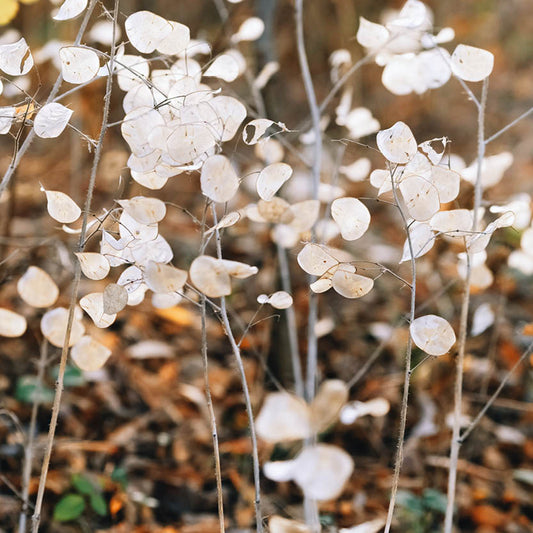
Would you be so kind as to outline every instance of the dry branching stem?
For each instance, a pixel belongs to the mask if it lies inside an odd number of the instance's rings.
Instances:
[[[456,359],[456,375],[454,385],[454,416],[450,455],[450,465],[447,494],[447,503],[444,527],[444,533],[452,533],[454,512],[456,480],[457,476],[457,466],[461,442],[460,437],[462,402],[463,370],[470,301],[472,267],[469,255],[467,250],[467,265],[460,319],[458,347],[458,353]],[[488,77],[483,82],[481,100],[478,108],[478,136],[477,173],[474,194],[473,219],[472,231],[476,230],[482,198],[482,187],[481,182],[482,164],[485,153],[484,126],[485,113],[488,90]]]
[[[70,337],[78,295],[78,291],[81,277],[81,268],[80,263],[76,262],[70,305],[64,344],[62,349],[49,429],[41,471],[34,513],[32,517],[32,533],[37,533],[39,528],[46,481],[49,467],[63,390],[64,376],[68,357]],[[81,232],[79,238],[78,253],[83,251],[87,229],[88,217],[91,210],[92,198],[95,186],[97,169],[102,155],[104,138],[107,128],[113,81],[113,65],[116,48],[114,43],[111,48],[109,72],[107,79],[101,127],[95,152],[84,206]],[[78,35],[80,42],[83,32],[97,1],[93,0],[86,14]],[[114,9],[112,42],[115,43],[115,36],[119,6],[119,0],[114,0]]]

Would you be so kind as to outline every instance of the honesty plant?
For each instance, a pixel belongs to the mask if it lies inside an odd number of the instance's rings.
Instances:
[[[365,236],[372,223],[371,201],[351,196],[337,180],[324,181],[324,167],[315,169],[320,182],[312,189],[308,174],[286,152],[277,136],[292,132],[284,123],[250,112],[227,86],[249,70],[238,44],[259,39],[266,26],[257,16],[246,19],[228,39],[228,48],[213,58],[209,43],[191,38],[189,27],[146,10],[129,15],[124,22],[125,44],[116,21],[98,20],[88,31],[88,38],[111,49],[110,53],[76,42],[49,44],[33,56],[24,38],[16,35],[11,42],[0,44],[0,70],[24,88],[34,64],[50,59],[73,90],[99,78],[114,79],[123,95],[120,132],[129,149],[127,166],[134,181],[149,191],[145,195],[118,198],[92,213],[90,203],[83,208],[63,191],[42,188],[50,217],[61,224],[63,233],[81,235],[76,267],[90,281],[104,281],[96,291],[74,297],[72,308],[55,307],[60,289],[47,272],[32,264],[17,281],[18,294],[25,304],[45,311],[39,323],[43,336],[52,346],[69,348],[72,360],[82,371],[97,371],[113,356],[96,328],[108,328],[126,307],[139,305],[149,293],[153,307],[164,309],[188,301],[203,308],[203,322],[208,304],[220,317],[234,353],[241,354],[227,317],[226,298],[246,279],[261,273],[257,266],[224,258],[223,230],[243,223],[249,231],[266,231],[282,257],[289,250],[308,277],[311,299],[331,289],[346,299],[365,298],[380,281],[363,266],[370,264],[382,275],[392,274],[412,290],[404,405],[407,409],[411,343],[431,356],[448,354],[457,341],[452,320],[432,314],[416,315],[417,260],[431,252],[438,238],[448,243],[456,258],[457,275],[470,287],[485,290],[495,279],[487,263],[489,241],[498,228],[522,228],[521,249],[511,252],[508,264],[528,275],[533,274],[533,230],[529,195],[516,197],[506,204],[481,208],[480,194],[501,182],[514,159],[508,151],[485,156],[484,149],[470,166],[450,152],[450,141],[443,136],[419,143],[407,123],[397,122],[384,130],[368,108],[353,104],[353,90],[345,84],[334,112],[336,124],[346,129],[348,138],[356,140],[376,133],[376,145],[386,167],[372,170],[372,161],[364,156],[337,169],[352,184],[367,181],[377,190],[377,198],[392,204],[399,213],[406,238],[399,263],[409,262],[413,278],[408,283],[395,270],[365,258],[366,248],[351,245]],[[309,401],[287,391],[267,394],[256,420],[257,435],[267,444],[297,442],[289,460],[264,463],[264,475],[276,481],[295,481],[308,501],[338,498],[354,468],[354,460],[338,446],[312,441],[338,420],[350,425],[363,416],[385,417],[391,407],[385,397],[349,402],[349,384],[328,378]],[[451,54],[443,45],[454,39],[454,30],[444,27],[434,36],[432,12],[419,0],[408,0],[400,11],[390,15],[381,25],[361,17],[356,40],[383,70],[382,85],[398,96],[442,87],[454,76],[472,96],[468,83],[484,82],[494,69],[493,53],[460,43]],[[205,205],[204,220],[194,220],[201,233],[196,257],[177,256],[161,229],[172,204],[150,196],[149,190],[163,189],[169,180],[180,180],[187,173],[197,179]],[[0,108],[0,135],[9,134],[18,121],[26,120],[35,135],[43,139],[57,138],[72,125],[73,110],[52,95],[43,105],[36,101],[24,111],[12,104]],[[0,308],[0,336],[19,337],[27,330],[26,318],[10,309]],[[260,289],[256,302],[292,314],[293,298],[288,290]],[[343,76],[355,66],[348,50],[336,50],[330,58],[332,84],[342,84]],[[88,0],[67,0],[54,13],[57,22],[88,14]],[[330,117],[319,109],[320,124],[298,136],[298,143],[319,146],[321,135],[327,136]],[[471,335],[479,335],[495,322],[494,310],[483,302],[474,313]],[[258,162],[248,169],[230,156],[236,142],[252,147]],[[272,532],[311,531],[298,523],[273,516],[269,523]],[[251,83],[252,92],[263,87],[280,66],[270,63]],[[462,181],[475,187],[475,205],[459,206]],[[344,531],[378,531],[385,523],[380,519]],[[251,404],[242,372],[254,450],[257,455]],[[98,239],[98,251],[84,251]],[[459,351],[464,348],[464,335],[459,334]],[[86,137],[92,147],[99,144]]]

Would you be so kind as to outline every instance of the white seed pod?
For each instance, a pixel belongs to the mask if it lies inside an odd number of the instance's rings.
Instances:
[[[223,264],[215,258],[203,255],[194,259],[190,267],[189,273],[192,283],[202,292],[209,297],[219,297],[231,294],[231,283],[230,276]]]
[[[510,168],[514,159],[512,153],[508,152],[501,152],[501,153],[490,156],[483,159],[481,167],[481,185],[484,190],[495,185],[501,181],[506,170]],[[462,177],[467,181],[473,185],[476,183],[478,171],[478,162],[476,161],[469,166],[460,171]]]
[[[100,280],[106,277],[110,270],[110,264],[107,258],[100,253],[92,252],[80,253],[75,253],[75,254],[79,261],[82,272],[88,278],[94,280]]]
[[[96,77],[100,68],[100,64],[98,55],[94,50],[76,46],[68,46],[60,49],[59,54],[61,65],[61,71],[63,79],[67,82],[74,84],[79,84],[87,82]]]
[[[187,271],[182,270],[170,265],[158,263],[149,260],[145,267],[144,274],[144,280],[149,289],[156,293],[167,293],[176,292],[182,290],[187,278]]]
[[[168,20],[153,13],[148,11],[138,11],[127,17],[125,24],[126,33],[132,45],[141,53],[149,54],[155,51],[161,41],[170,35],[173,29]]]
[[[380,129],[380,124],[378,120],[373,117],[371,111],[363,106],[350,110],[348,114],[341,119],[337,119],[337,122],[346,127],[349,131],[349,137],[353,139],[358,139],[367,136],[376,132]]]
[[[440,203],[449,203],[456,199],[459,193],[460,187],[460,180],[461,176],[458,172],[439,166],[431,166],[431,181],[438,191]]]
[[[409,127],[404,122],[397,122],[391,128],[378,132],[377,137],[377,144],[380,151],[385,157],[389,161],[393,163],[404,164],[408,162],[417,152],[417,143]]]
[[[346,240],[356,240],[363,236],[369,226],[371,218],[370,213],[366,206],[358,199],[350,197],[345,197],[334,200],[331,206],[331,213],[332,217],[339,226],[342,237]]]
[[[36,135],[42,138],[54,138],[59,136],[65,129],[72,115],[73,111],[58,103],[51,103],[43,106],[38,112],[34,121],[34,128]]]
[[[494,55],[490,52],[480,48],[459,44],[455,49],[451,57],[451,67],[454,74],[465,81],[476,82],[482,81],[490,75],[493,69],[494,63]]]
[[[117,203],[134,219],[139,223],[148,226],[159,222],[166,216],[166,206],[164,202],[158,199],[150,197],[137,196],[127,200],[118,200]]]
[[[470,234],[472,230],[473,220],[472,211],[465,209],[456,209],[452,210],[439,212],[434,215],[429,222],[431,229],[437,232],[448,234],[452,236],[462,237]]]
[[[126,113],[128,114],[136,108],[144,106],[153,106],[154,99],[154,95],[146,85],[145,80],[148,78],[150,65],[147,59],[141,56],[126,54],[117,59],[115,66],[119,88],[129,93],[125,96],[123,105]],[[128,103],[130,99],[134,100],[130,110]]]
[[[158,190],[164,187],[168,181],[168,177],[162,177],[155,171],[141,172],[137,172],[132,170],[131,175],[134,180],[142,186],[152,190]]]
[[[56,14],[52,17],[54,20],[61,21],[72,19],[76,17],[84,11],[88,4],[88,0],[65,0],[63,4],[60,7]]]
[[[212,129],[208,125],[201,123],[195,123],[191,124],[182,124],[177,126],[169,136],[167,142],[168,153],[178,166],[187,164],[193,162],[210,150],[215,146],[217,141],[213,135]]]
[[[413,250],[414,259],[421,257],[431,250],[435,242],[435,238],[434,233],[430,226],[426,223],[414,221],[410,226],[409,229],[411,243]],[[407,261],[411,259],[411,252],[408,239],[407,238],[404,244],[402,257],[400,263]]]
[[[103,292],[103,311],[105,315],[115,315],[124,309],[128,303],[129,295],[126,289],[120,285],[111,283],[106,286]]]
[[[0,108],[0,135],[7,134],[10,130],[16,116],[16,108],[13,106],[4,106]],[[2,87],[0,84],[0,90]]]
[[[217,230],[224,228],[230,227],[236,224],[241,218],[241,213],[237,211],[233,211],[225,215],[216,225],[212,227],[206,232],[206,236]]]
[[[226,142],[230,140],[234,137],[243,121],[246,117],[247,113],[246,107],[237,99],[229,96],[221,95],[210,100],[210,106],[215,112],[219,121],[223,128],[220,140],[222,142]]]
[[[289,224],[295,230],[300,233],[310,230],[317,220],[320,212],[320,202],[317,200],[304,200],[304,201],[296,203],[290,206],[290,210],[293,216],[293,217]]]
[[[32,55],[28,46],[24,38],[20,38],[16,43],[2,44],[0,46],[0,70],[11,76],[19,76],[27,74],[32,68],[34,63]]]
[[[87,335],[81,338],[71,349],[71,357],[75,364],[83,371],[93,372],[102,368],[112,353],[107,347],[95,340],[91,336]]]
[[[243,130],[243,141],[248,145],[253,145],[269,136],[265,136],[267,130],[273,126],[277,126],[282,131],[287,131],[286,127],[283,123],[277,122],[267,119],[254,119],[246,124]]]
[[[234,81],[241,73],[240,65],[233,55],[228,54],[227,52],[216,57],[205,72],[204,77],[214,77],[229,82]]]
[[[341,410],[339,415],[340,421],[344,424],[351,424],[361,417],[369,415],[375,417],[385,416],[390,411],[390,404],[388,400],[384,398],[375,398],[366,402],[357,401],[346,404]]]
[[[224,203],[232,199],[238,190],[239,184],[239,179],[229,159],[225,156],[220,154],[209,157],[205,162],[202,168],[200,180],[202,193],[215,202]]]
[[[36,266],[30,266],[23,275],[17,282],[17,290],[21,298],[29,305],[39,308],[51,307],[56,301],[59,295],[59,290],[56,284],[47,272]]]
[[[310,288],[313,292],[319,294],[328,291],[332,286],[332,273],[330,272],[314,282],[310,284]]]
[[[301,399],[291,394],[284,392],[277,392],[275,393],[269,393],[266,397],[260,412],[256,420],[256,429],[258,436],[267,442],[272,443],[304,439],[310,436],[312,432],[309,409],[306,403]]]
[[[472,318],[471,335],[474,336],[480,335],[482,333],[494,324],[495,320],[495,314],[492,307],[489,303],[484,303],[479,305],[475,311]]]
[[[293,299],[291,295],[284,291],[278,291],[269,296],[265,294],[259,295],[257,299],[258,303],[263,304],[261,305],[268,304],[277,309],[287,309],[293,305]]]
[[[61,223],[68,224],[77,220],[81,214],[81,210],[77,204],[65,193],[58,191],[50,191],[46,190],[41,186],[40,190],[46,194],[47,200],[47,209],[50,216],[55,220]]]
[[[238,279],[245,279],[251,276],[256,274],[258,271],[257,267],[246,264],[241,262],[223,259],[218,260],[224,268],[225,268],[229,275]]]
[[[332,282],[333,289],[339,294],[347,298],[359,298],[369,293],[372,289],[374,285],[373,279],[363,276],[362,276],[343,268],[343,265],[337,269],[333,275]]]
[[[359,27],[356,36],[357,41],[364,47],[370,49],[375,49],[384,46],[389,38],[389,32],[385,27],[380,24],[374,23],[360,16],[359,21]]]
[[[354,464],[353,459],[343,450],[336,446],[324,444],[316,444],[318,445],[305,447],[295,460],[296,464],[294,470],[294,481],[302,490],[306,497],[320,501],[324,501],[337,498],[342,491],[346,482],[353,472]]]
[[[294,218],[294,215],[290,208],[290,205],[283,199],[279,197],[274,197],[271,201],[267,202],[263,200],[259,200],[257,204],[257,212],[262,220],[266,222],[287,224],[291,223]],[[248,214],[251,220],[253,215]],[[257,221],[261,221],[258,218]]]
[[[270,201],[282,186],[291,176],[293,172],[292,167],[285,163],[280,162],[267,165],[259,174],[256,185],[258,195],[265,201]]]
[[[438,190],[436,186],[428,180],[418,176],[412,175],[402,180],[399,185],[399,188],[408,211],[409,215],[416,220],[420,221],[424,221],[428,220],[440,210],[440,202]]]
[[[269,516],[268,525],[268,529],[270,533],[310,533],[310,529],[306,525],[299,522],[295,520],[287,519],[277,515]]]
[[[81,308],[84,309],[91,318],[96,327],[101,328],[106,328],[114,322],[116,318],[116,314],[106,314],[104,311],[104,295],[100,291],[95,293],[91,293],[81,298],[79,303]]]
[[[345,189],[339,186],[327,183],[320,183],[318,190],[318,199],[320,202],[328,204],[334,201],[335,199],[343,197],[346,193]]]
[[[178,305],[184,298],[178,293],[154,293],[151,298],[152,306],[157,309],[166,309],[174,307]]]
[[[137,242],[129,245],[129,249],[134,262],[141,266],[146,265],[148,261],[152,260],[158,263],[167,263],[171,261],[173,257],[173,252],[169,244],[161,235],[158,235],[154,240],[145,242]]]
[[[235,43],[243,41],[254,41],[260,38],[264,31],[265,27],[263,20],[257,17],[251,17],[243,21],[243,22],[239,27],[237,31],[230,39]]]
[[[294,479],[295,470],[297,465],[295,460],[287,460],[285,461],[280,461],[266,462],[263,467],[263,471],[266,478],[279,482],[285,482],[290,481]]]
[[[57,347],[62,347],[64,343],[68,320],[69,310],[63,307],[59,307],[46,312],[41,319],[40,328],[43,335],[51,344]],[[79,341],[85,332],[85,328],[81,320],[81,313],[80,309],[76,307],[74,314],[68,347],[70,347]]]
[[[305,272],[312,275],[322,276],[329,270],[339,265],[339,261],[327,252],[327,248],[326,248],[314,243],[307,243],[297,256],[298,263]]]
[[[5,308],[0,308],[0,336],[13,338],[22,336],[26,330],[27,326],[26,319],[21,315]]]
[[[168,55],[178,55],[186,49],[190,41],[190,30],[186,25],[173,21],[168,21],[172,31],[157,43],[157,49],[160,53]]]
[[[315,397],[310,405],[311,421],[314,432],[319,433],[327,429],[331,424],[335,422],[342,407],[348,399],[349,393],[349,389],[344,381],[336,379],[330,379],[324,381],[320,386]]]
[[[121,31],[119,26],[114,25],[112,21],[108,20],[99,20],[93,24],[88,34],[91,41],[93,41],[108,47],[111,47],[113,43],[113,33],[115,38],[115,42],[119,42],[121,38]],[[86,0],[77,0],[81,2]]]
[[[410,331],[412,339],[416,346],[430,355],[439,356],[448,352],[456,341],[456,336],[449,322],[443,318],[435,315],[430,314],[415,319],[410,326]]]
[[[363,157],[346,166],[339,166],[339,172],[346,176],[350,181],[355,182],[360,182],[365,180],[369,176],[371,169],[371,162],[369,158]]]

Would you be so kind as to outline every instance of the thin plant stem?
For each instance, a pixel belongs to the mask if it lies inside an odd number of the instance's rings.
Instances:
[[[35,131],[32,127],[23,143],[12,158],[11,162],[0,183],[0,198],[8,186],[23,157],[29,148],[35,136]],[[79,45],[84,34],[95,6],[96,6],[97,0],[91,0],[89,5],[81,22],[80,27],[75,40],[73,46]],[[57,95],[61,86],[63,79],[61,74],[59,74],[46,101],[46,104],[51,103]]]
[[[459,329],[458,352],[456,359],[456,373],[454,387],[454,416],[450,454],[450,465],[447,492],[447,503],[444,526],[444,533],[452,533],[453,525],[456,484],[459,452],[461,443],[460,437],[462,405],[463,371],[470,301],[472,270],[470,255],[467,249],[467,262]],[[484,128],[485,113],[488,90],[488,77],[483,82],[481,100],[478,108],[478,136],[477,173],[474,194],[473,218],[472,231],[476,231],[477,227],[479,211],[482,199],[481,174],[483,158],[485,153]]]
[[[459,440],[461,444],[467,439],[470,434],[476,427],[488,410],[493,404],[509,380],[512,375],[531,353],[533,349],[533,343],[532,341],[524,351],[521,356],[507,373],[495,391],[471,423],[460,436]]]
[[[26,533],[27,527],[27,519],[29,504],[29,488],[32,469],[36,427],[38,410],[41,402],[38,394],[32,403],[32,410],[25,449],[21,491],[22,495],[23,505],[19,519],[18,533]],[[45,369],[48,351],[48,341],[44,338],[41,343],[40,352],[40,356],[38,364],[37,381],[37,386],[41,387],[43,383]]]
[[[201,304],[201,324],[202,346],[201,350],[204,369],[204,383],[207,408],[209,415],[212,437],[214,452],[215,470],[215,474],[217,490],[217,500],[219,523],[219,529],[221,533],[225,532],[224,510],[221,467],[217,425],[210,388],[208,369],[208,352],[207,339],[206,316],[206,297],[202,295],[200,300]]]
[[[404,381],[400,417],[400,425],[399,429],[391,493],[385,529],[385,533],[389,533],[392,525],[401,469],[403,461],[404,445],[408,406],[409,389],[411,372],[412,342],[411,336],[409,335],[406,348]],[[409,320],[411,324],[414,321],[416,308],[416,287],[417,281],[416,260],[412,241],[409,229],[409,223],[399,201],[398,194],[394,180],[394,172],[391,172],[391,178],[393,195],[403,222],[409,249],[410,257],[412,279],[410,288],[411,292]]]
[[[210,427],[212,436],[215,467],[215,474],[217,490],[217,502],[219,522],[219,529],[221,533],[225,533],[224,506],[223,499],[222,478],[220,456],[218,434],[217,426],[210,386],[208,369],[209,365],[208,354],[207,323],[207,303],[205,295],[200,294],[201,316],[201,350],[204,374],[204,383],[206,402],[210,423]],[[207,212],[207,204],[201,225],[202,229],[201,248],[203,252],[206,237],[205,230],[205,219]]]
[[[81,275],[80,263],[76,260],[74,277],[68,316],[64,342],[62,349],[49,429],[41,471],[34,513],[32,517],[32,533],[37,533],[39,529],[44,494],[60,407],[71,334]],[[115,40],[119,4],[119,0],[114,0],[114,10],[112,40],[108,77],[107,77],[101,126],[90,175],[83,213],[81,233],[79,238],[78,251],[83,251],[88,222],[96,180],[96,176],[103,149],[103,143],[107,128],[113,82],[113,66],[116,49]],[[90,4],[94,8],[95,0]]]
[[[256,529],[257,533],[262,533],[263,529],[261,510],[260,466],[259,459],[257,439],[252,404],[248,385],[241,352],[232,330],[226,306],[226,299],[223,295],[220,300],[220,314],[226,335],[230,343],[235,358],[241,381],[248,419],[252,449],[252,456],[255,499],[254,503],[256,518]],[[222,260],[221,236],[218,227],[215,231],[215,237],[217,257]],[[214,226],[218,224],[216,209],[213,203],[212,207]]]
[[[530,108],[508,124],[499,130],[484,141],[485,145],[489,144],[491,142],[499,137],[517,124],[522,120],[527,117],[533,113],[533,107]]]
[[[304,384],[300,356],[298,345],[297,324],[294,306],[291,306],[285,310],[286,312],[286,320],[287,330],[293,375],[294,383],[294,388],[296,395],[302,398],[304,397]],[[291,285],[290,271],[288,261],[286,248],[277,243],[277,252],[282,289],[289,294],[292,292]]]
[[[314,200],[318,198],[322,160],[322,133],[320,125],[320,117],[321,113],[318,105],[311,75],[305,47],[303,16],[303,0],[295,0],[294,12],[296,31],[296,41],[300,68],[311,116],[312,127],[314,134],[314,142],[312,172],[312,196]],[[318,295],[309,290],[309,302],[307,332],[307,361],[305,391],[306,401],[311,402],[315,396],[316,388],[318,361],[318,341],[316,333],[316,325],[318,317]],[[320,531],[320,526],[317,503],[304,496],[304,504],[305,520],[312,533]],[[315,233],[313,229],[312,234],[312,240],[315,241]],[[315,280],[311,277],[310,284]]]

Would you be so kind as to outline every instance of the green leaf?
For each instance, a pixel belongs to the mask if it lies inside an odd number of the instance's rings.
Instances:
[[[405,509],[410,513],[415,515],[420,516],[424,514],[424,507],[422,499],[409,491],[405,490],[399,490],[397,494],[397,504]]]
[[[72,484],[80,494],[90,495],[96,492],[95,486],[93,484],[89,479],[89,478],[80,474],[74,474],[72,477]]]
[[[54,520],[61,522],[71,521],[77,519],[83,512],[85,508],[85,501],[81,495],[69,493],[62,497],[60,501],[55,505],[53,516]]]
[[[39,382],[36,376],[26,375],[18,378],[16,385],[15,395],[17,400],[28,403],[37,402],[43,404],[52,404],[54,397],[54,390]]]
[[[86,381],[81,370],[76,367],[71,365],[67,365],[65,369],[64,380],[64,387],[75,387],[83,385],[87,382]],[[57,365],[51,369],[50,373],[51,377],[55,380],[57,379],[59,372],[59,366]]]
[[[107,504],[103,496],[99,493],[94,493],[90,495],[90,506],[98,515],[103,516],[107,516]]]
[[[426,508],[433,511],[437,511],[444,514],[446,510],[447,502],[447,498],[444,494],[439,491],[434,489],[429,488],[424,490],[423,495],[423,503]]]
[[[111,475],[111,480],[121,485],[122,489],[126,489],[128,482],[127,473],[125,469],[121,467],[115,467]]]

